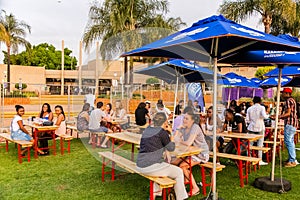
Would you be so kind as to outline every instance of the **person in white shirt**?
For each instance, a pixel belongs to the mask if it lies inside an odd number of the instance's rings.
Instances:
[[[106,115],[104,111],[103,110],[103,102],[98,102],[96,106],[98,107],[92,111],[90,115],[89,124],[89,130],[92,132],[109,132],[109,129],[104,126],[101,126],[101,121],[107,121]],[[97,144],[99,147],[103,147],[105,148],[108,146],[104,145],[108,140],[108,138],[105,138],[105,142],[102,143],[102,145],[100,145],[101,137],[100,135],[97,140]],[[91,136],[89,143],[90,145],[92,142],[92,138]]]
[[[265,127],[264,123],[264,119],[270,118],[268,117],[270,116],[266,114],[265,107],[261,105],[261,98],[257,96],[256,95],[253,99],[253,103],[255,104],[248,108],[246,116],[246,122],[249,123],[248,128],[249,133],[256,134],[260,134],[260,135],[264,136]],[[258,140],[257,145],[257,146],[261,147],[263,146],[264,138],[264,137]],[[258,157],[261,158],[262,158],[262,151],[258,151]],[[259,165],[266,165],[267,163],[260,161]]]

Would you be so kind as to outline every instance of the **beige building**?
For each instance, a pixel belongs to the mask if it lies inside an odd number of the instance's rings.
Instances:
[[[61,94],[61,86],[62,70],[47,70],[43,67],[21,66],[15,65],[11,65],[11,80],[12,84],[11,89],[16,90],[14,86],[17,83],[21,82],[27,84],[26,91],[35,91],[44,94]],[[86,65],[82,65],[81,76],[81,86],[83,92],[87,92],[89,88],[95,90],[96,76],[98,73],[98,78],[99,94],[110,90],[110,88],[114,83],[120,85],[124,80],[124,61],[113,61],[105,62],[100,60],[96,72],[96,60],[92,60]],[[80,70],[64,70],[63,74],[64,80],[64,92],[66,93],[69,85],[72,93],[78,93],[79,89]],[[230,67],[221,67],[221,74],[225,74],[229,72],[234,72],[249,78],[253,78],[257,68],[251,67],[232,68]],[[144,84],[149,77],[144,75],[134,74],[133,82],[136,84]],[[1,63],[0,68],[0,82],[6,82],[6,75],[7,65]],[[144,63],[134,63],[134,70],[148,66]]]

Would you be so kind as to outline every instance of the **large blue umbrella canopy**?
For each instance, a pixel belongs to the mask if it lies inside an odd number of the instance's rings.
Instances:
[[[228,73],[224,75],[226,77],[227,81],[225,79],[224,84],[228,83],[227,85],[238,87],[246,87],[257,88],[257,87],[256,83],[250,80],[245,77],[232,72]]]
[[[178,58],[194,60],[208,61],[211,56],[219,59],[223,57],[231,55],[241,51],[256,50],[260,50],[295,51],[299,50],[299,45],[294,42],[288,41],[244,26],[227,19],[221,15],[217,16],[213,16],[199,21],[195,23],[190,27],[159,40],[144,46],[125,53],[121,56],[140,56]],[[219,44],[215,43],[217,38]],[[216,44],[218,48],[215,50]]]
[[[125,53],[121,56],[140,56],[157,57],[180,58],[191,60],[207,61],[212,60],[214,69],[214,85],[213,90],[215,94],[217,94],[217,62],[220,58],[234,54],[241,51],[262,50],[293,51],[300,51],[300,45],[247,27],[231,21],[221,15],[219,16],[213,16],[199,21],[195,23],[190,27],[147,45]],[[214,95],[213,98],[213,143],[216,143],[217,119],[217,95]],[[214,155],[213,160],[213,178],[212,182],[215,186],[212,191],[214,199],[216,198],[216,145],[213,148]],[[241,186],[244,184],[241,181]]]
[[[278,81],[280,80],[276,77],[272,77],[268,78],[262,81],[259,86],[263,88],[277,87],[278,85]],[[291,78],[284,76],[281,79],[281,86],[285,86],[287,84],[291,81]]]
[[[219,59],[219,62],[223,62],[232,64],[237,65],[261,65],[265,64],[280,65],[278,64],[285,65],[300,64],[300,52],[293,52],[273,50],[265,50],[263,51],[258,51],[238,52],[234,54],[236,55],[230,55],[230,56]],[[299,45],[299,39],[296,37],[291,36],[287,34],[283,34],[278,36],[277,37],[293,43]]]
[[[282,69],[282,76],[300,76],[300,66],[287,66]],[[279,70],[280,69],[276,68],[275,69],[268,72],[269,73],[264,74],[264,76],[271,77],[280,75],[279,74]],[[300,59],[300,52],[299,54],[299,61]]]
[[[250,80],[256,84],[257,86],[258,87],[259,87],[259,83],[260,84],[262,80],[257,78],[251,78]]]
[[[207,68],[197,65],[196,63],[185,60],[178,59],[174,59],[169,61],[148,67],[140,69],[135,71],[135,73],[147,75],[152,76],[154,76],[170,84],[175,84],[178,77],[178,83],[202,82],[207,81],[212,81],[213,79],[213,71]],[[221,77],[221,75],[218,76]]]

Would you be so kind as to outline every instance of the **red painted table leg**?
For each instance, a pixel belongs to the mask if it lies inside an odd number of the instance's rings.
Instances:
[[[150,180],[150,200],[154,200],[154,194],[153,181]]]
[[[8,140],[6,140],[6,152],[8,152]]]
[[[30,161],[30,151],[31,147],[27,147],[27,159],[29,163]]]
[[[17,144],[18,152],[18,160],[20,164],[22,163],[22,159],[21,150],[21,145]]]
[[[190,171],[189,178],[189,183],[190,187],[189,196],[192,196],[192,188],[193,190],[192,181],[192,167],[191,163],[192,159],[190,155],[189,158],[189,167]]]
[[[206,185],[207,187],[206,180],[205,167],[201,166],[201,170],[202,182],[202,187],[203,195],[206,196]]]
[[[134,143],[132,143],[132,147],[131,151],[132,151],[131,157],[131,161],[134,161]]]
[[[35,129],[33,130],[34,138],[34,157],[37,158],[38,158],[38,143],[37,130]]]
[[[61,155],[65,154],[64,153],[64,142],[62,137],[60,137],[60,141]]]
[[[53,155],[56,155],[56,142],[55,135],[55,131],[52,132],[53,142]]]
[[[68,140],[68,153],[70,153],[70,140]]]
[[[114,178],[115,172],[115,164],[116,163],[112,162],[112,175],[111,180],[114,181],[115,177]],[[113,137],[112,142],[112,153],[114,153],[114,148],[115,140]]]

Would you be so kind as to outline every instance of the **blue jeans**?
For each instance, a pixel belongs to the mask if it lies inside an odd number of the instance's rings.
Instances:
[[[289,159],[288,157],[288,162],[295,162],[296,160],[296,154],[295,150],[294,137],[296,130],[296,128],[290,125],[285,125],[284,130],[284,142],[288,151]]]

